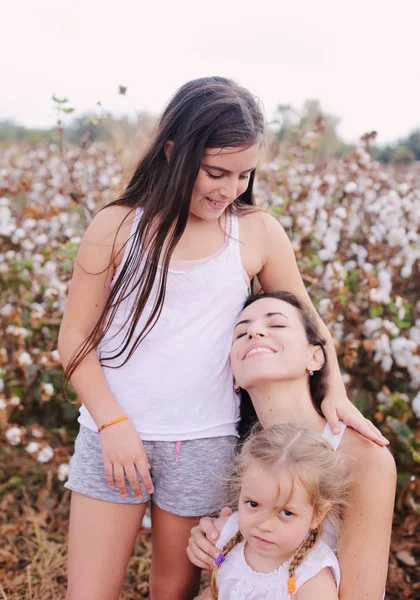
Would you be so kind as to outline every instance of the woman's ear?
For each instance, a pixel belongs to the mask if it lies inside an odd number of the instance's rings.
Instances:
[[[169,162],[171,154],[173,149],[174,143],[174,142],[170,140],[166,142],[164,146],[164,150],[167,161]]]
[[[325,359],[324,355],[320,346],[313,346],[312,348],[313,350],[312,355],[309,362],[308,361],[307,370],[309,372],[315,372],[321,370],[325,363]]]
[[[331,504],[328,502],[323,505],[316,511],[314,511],[314,513],[312,521],[310,527],[310,529],[317,529],[331,508]]]

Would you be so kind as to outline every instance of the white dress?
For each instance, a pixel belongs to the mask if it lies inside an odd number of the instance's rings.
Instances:
[[[288,592],[288,575],[289,561],[284,562],[278,569],[270,573],[260,573],[255,571],[247,564],[244,553],[245,542],[241,542],[232,550],[227,555],[223,564],[219,567],[216,580],[219,600],[288,600],[292,597]],[[307,554],[295,572],[296,590],[324,568],[329,567],[333,573],[338,589],[340,578],[339,566],[336,556],[329,546],[321,539]],[[229,519],[222,531],[217,545],[221,549],[238,530],[238,513],[234,513]]]

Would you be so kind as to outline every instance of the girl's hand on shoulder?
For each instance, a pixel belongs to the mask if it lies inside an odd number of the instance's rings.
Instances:
[[[223,528],[233,511],[228,507],[224,507],[220,513],[219,517],[215,519],[208,517],[201,518],[199,524],[192,529],[187,550],[187,554],[191,562],[198,567],[206,569],[211,569],[220,551],[215,545]]]
[[[332,398],[331,396],[327,395],[321,404],[321,409],[325,417],[328,422],[333,433],[340,433],[339,420],[343,421],[346,425],[352,428],[365,437],[381,446],[385,446],[390,443],[373,424],[361,414],[361,413],[346,396]]]
[[[150,468],[147,455],[140,437],[138,433],[129,420],[126,420],[105,428],[100,433],[100,438],[105,471],[107,481],[110,488],[115,489],[115,483],[123,497],[128,496],[125,480],[125,474],[137,498],[142,498],[143,496],[138,475],[139,474],[148,493],[153,493],[153,486],[149,470]]]

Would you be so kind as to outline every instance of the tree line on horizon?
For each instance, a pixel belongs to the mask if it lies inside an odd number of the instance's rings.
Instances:
[[[134,118],[127,116],[117,117],[108,112],[99,116],[91,112],[74,118],[64,126],[63,119],[59,117],[56,125],[50,128],[31,128],[17,123],[13,120],[0,120],[0,144],[17,142],[34,143],[48,142],[53,143],[62,138],[69,143],[80,144],[81,140],[92,142],[113,142],[116,138],[131,139],[140,131],[149,133],[157,119],[147,112],[138,112]],[[306,140],[309,148],[313,134],[317,136],[317,158],[324,159],[343,156],[353,149],[354,145],[346,142],[338,133],[339,118],[323,110],[318,99],[308,99],[299,110],[288,104],[279,104],[269,125],[272,146],[277,147],[279,151],[295,147],[297,139]],[[374,142],[369,145],[369,152],[374,158],[382,163],[407,164],[420,160],[420,128],[415,128],[405,136],[390,143],[379,145]],[[72,113],[74,109],[64,107],[64,112]],[[61,102],[54,99],[59,106]]]

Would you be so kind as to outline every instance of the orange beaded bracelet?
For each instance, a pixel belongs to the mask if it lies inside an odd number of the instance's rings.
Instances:
[[[98,432],[101,432],[101,430],[111,425],[115,424],[124,420],[128,419],[128,415],[124,415],[109,422],[102,425],[103,426],[98,427]]]

